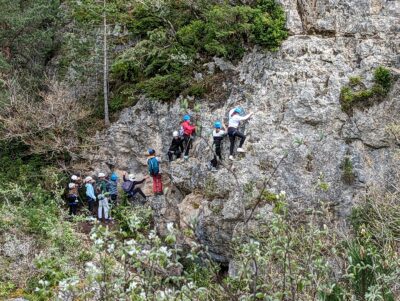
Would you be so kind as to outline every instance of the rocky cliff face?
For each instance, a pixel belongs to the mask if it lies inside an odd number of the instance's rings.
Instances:
[[[273,192],[284,190],[291,205],[307,209],[322,201],[330,203],[339,218],[347,217],[353,203],[362,198],[370,187],[376,186],[391,189],[391,183],[398,180],[399,162],[399,140],[387,130],[391,124],[399,124],[400,102],[400,85],[396,80],[387,99],[368,108],[355,109],[352,117],[342,111],[339,101],[340,90],[350,76],[362,76],[366,85],[371,85],[373,70],[380,65],[388,66],[395,73],[400,64],[400,2],[385,0],[350,0],[343,1],[321,0],[281,0],[287,12],[287,25],[291,34],[277,53],[265,53],[256,49],[247,54],[237,67],[217,59],[208,65],[235,75],[222,84],[230,96],[222,103],[202,101],[199,113],[191,112],[202,125],[201,137],[197,137],[189,160],[163,164],[164,180],[169,190],[165,196],[169,203],[163,206],[156,200],[158,210],[163,207],[160,217],[165,216],[184,227],[191,220],[196,222],[196,235],[221,262],[229,262],[228,244],[235,232],[249,216],[254,204],[254,199],[263,187],[266,179],[270,179],[266,188]],[[164,159],[174,130],[178,128],[183,112],[180,108],[180,100],[166,104],[143,99],[133,107],[122,112],[119,120],[110,127],[108,131],[97,135],[98,148],[87,155],[96,170],[107,170],[111,167],[140,174],[146,173],[146,160],[144,153],[147,147],[154,147]],[[209,145],[212,124],[216,120],[226,119],[227,113],[233,106],[241,106],[247,111],[257,112],[245,125],[247,154],[236,155],[234,163],[225,162],[216,173],[211,173],[206,166],[212,155]],[[267,204],[257,208],[250,221],[256,227],[258,218],[267,219],[272,206]],[[228,159],[228,138],[225,142],[224,157]]]

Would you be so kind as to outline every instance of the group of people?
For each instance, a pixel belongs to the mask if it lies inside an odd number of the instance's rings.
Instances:
[[[118,176],[113,172],[108,179],[105,173],[101,172],[97,176],[97,182],[90,175],[83,179],[75,175],[72,176],[68,188],[67,198],[70,215],[76,215],[79,201],[79,190],[84,187],[84,193],[88,206],[89,213],[95,215],[101,220],[104,218],[106,222],[111,221],[110,208],[118,205]],[[228,128],[223,122],[215,121],[212,134],[213,138],[213,158],[210,162],[211,170],[215,171],[220,161],[222,161],[222,143],[225,136],[229,136],[230,145],[229,152],[229,159],[234,160],[233,156],[234,152],[236,136],[240,138],[239,146],[236,151],[240,153],[245,152],[243,147],[246,137],[239,129],[240,122],[247,120],[254,114],[250,113],[244,116],[242,108],[233,108],[229,113],[229,119]],[[170,162],[184,154],[184,160],[188,159],[193,140],[196,133],[196,127],[191,121],[190,115],[184,115],[179,131],[174,131],[172,141],[168,151],[168,158]],[[160,158],[156,156],[155,149],[147,149],[147,161],[148,171],[153,181],[153,193],[156,195],[163,195],[163,188],[160,166]],[[136,180],[135,175],[124,173],[121,187],[129,199],[134,197],[138,194],[146,201],[147,197],[138,186],[150,178],[147,176],[140,180]],[[94,211],[96,202],[98,204],[97,209],[97,215]]]
[[[246,151],[242,148],[246,138],[246,136],[239,130],[240,122],[248,120],[253,114],[252,112],[246,115],[243,114],[243,110],[238,107],[230,109],[228,121],[229,119],[228,128],[223,122],[217,121],[214,123],[214,127],[212,135],[213,137],[213,147],[214,156],[210,163],[214,172],[218,165],[218,160],[222,161],[222,143],[225,136],[229,136],[230,145],[229,154],[229,159],[234,160],[233,156],[235,147],[236,137],[240,138],[239,146],[237,149],[237,153],[242,153]],[[190,148],[191,150],[193,138],[196,132],[196,126],[192,124],[190,115],[185,115],[179,132],[174,130],[173,137],[168,153],[169,161],[173,161],[174,157],[179,159],[183,153],[184,155],[184,159],[188,159]]]
[[[73,174],[68,185],[67,200],[69,207],[69,215],[76,215],[79,202],[79,190],[84,188],[84,196],[86,199],[90,215],[95,215],[101,221],[104,217],[105,222],[111,221],[110,208],[115,207],[118,203],[118,177],[116,173],[112,173],[109,179],[104,172],[100,172],[97,176],[97,182],[92,176],[88,176],[83,179]],[[138,195],[142,196],[143,202],[147,202],[147,197],[138,185],[143,184],[150,176],[146,176],[140,180],[136,180],[135,174],[127,174],[126,171],[123,175],[123,180],[121,187],[129,200]],[[149,174],[153,179],[153,191],[155,195],[159,195],[163,194],[163,189],[162,185],[160,168],[159,164],[160,160],[156,155],[155,150],[149,149],[147,153],[148,158],[147,161]],[[94,211],[97,204],[97,212]]]

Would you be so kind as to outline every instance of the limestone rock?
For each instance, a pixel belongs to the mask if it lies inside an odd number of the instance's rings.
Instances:
[[[352,117],[343,112],[339,101],[340,91],[350,76],[362,76],[367,86],[371,86],[374,68],[382,65],[399,70],[400,36],[400,2],[377,0],[314,1],[308,0],[281,0],[287,15],[287,26],[291,34],[278,51],[270,53],[257,49],[248,52],[237,65],[218,58],[208,65],[210,74],[218,70],[237,73],[237,77],[222,83],[232,91],[229,97],[217,107],[206,100],[201,101],[200,112],[190,109],[186,112],[180,108],[180,99],[170,103],[159,103],[142,99],[134,106],[123,111],[119,119],[105,132],[97,134],[98,149],[88,152],[87,157],[98,170],[109,170],[110,166],[118,170],[127,170],[139,174],[146,174],[146,159],[144,152],[148,146],[154,148],[163,159],[162,166],[166,188],[175,192],[168,196],[169,200],[153,199],[154,209],[164,221],[159,226],[161,232],[166,222],[180,222],[197,217],[196,233],[199,240],[208,246],[215,259],[225,262],[229,262],[229,244],[236,230],[252,210],[251,202],[268,179],[267,189],[272,192],[286,191],[289,202],[306,209],[321,201],[334,202],[337,218],[347,218],[355,201],[363,197],[369,186],[389,187],[398,180],[395,176],[399,171],[398,142],[387,130],[389,125],[398,122],[400,111],[399,93],[400,85],[397,79],[386,99],[367,108],[354,110]],[[242,128],[246,135],[245,154],[235,154],[235,162],[227,161],[229,140],[224,141],[223,150],[224,162],[214,174],[207,169],[207,163],[212,157],[210,136],[214,120],[226,120],[229,109],[240,105],[246,112],[255,111],[254,115]],[[166,157],[173,131],[177,129],[184,113],[189,113],[203,127],[195,141],[188,161],[178,160],[168,164]],[[343,162],[347,156],[353,164],[354,183],[343,182]],[[271,208],[267,205],[257,209],[251,221],[257,227],[257,215],[267,219]],[[201,207],[190,209],[192,196]]]

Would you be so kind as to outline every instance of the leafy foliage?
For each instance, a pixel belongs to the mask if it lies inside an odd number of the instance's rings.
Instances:
[[[129,39],[138,41],[133,46],[126,49],[114,60],[111,70],[115,88],[119,90],[118,86],[123,85],[128,81],[135,86],[128,97],[143,92],[153,99],[168,100],[173,98],[193,83],[193,72],[202,68],[202,64],[214,56],[224,57],[230,60],[236,60],[240,59],[248,47],[254,45],[259,45],[268,50],[275,50],[287,36],[284,13],[281,7],[273,0],[260,0],[254,1],[250,4],[237,4],[208,0],[194,2],[189,0],[179,1],[166,0],[162,1],[121,1],[116,0],[107,2],[106,12],[111,21],[127,30]],[[69,5],[73,8],[74,18],[83,24],[99,24],[99,17],[104,11],[101,6],[93,1],[69,1]],[[204,89],[193,89],[193,95],[200,96],[204,93]],[[118,44],[126,42],[124,38],[114,43]]]
[[[14,1],[0,0],[0,29],[0,43],[3,54],[0,57],[0,69],[18,70],[18,77],[24,86],[29,87],[33,90],[39,89],[43,76],[46,62],[50,59],[57,45],[55,38],[55,34],[59,20],[58,9],[60,4],[58,0],[18,0]]]
[[[344,112],[351,113],[354,106],[358,105],[363,106],[368,106],[384,97],[388,94],[392,84],[392,76],[389,70],[384,67],[380,66],[374,72],[374,85],[369,89],[365,88],[361,80],[361,77],[349,77],[349,85],[342,87],[340,95],[340,100],[342,109]]]

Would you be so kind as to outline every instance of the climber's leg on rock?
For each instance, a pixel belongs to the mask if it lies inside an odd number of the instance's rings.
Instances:
[[[161,174],[157,174],[152,176],[153,180],[153,191],[155,195],[161,194],[163,193],[163,189],[162,184]]]
[[[173,161],[173,152],[172,151],[168,151],[168,158],[170,162]]]
[[[135,196],[136,194],[137,193],[141,195],[145,200],[146,198],[146,196],[140,188],[136,188],[132,190],[132,196]]]
[[[218,156],[218,157],[222,162],[222,155],[221,148],[221,144],[215,144],[215,150],[216,156],[214,157]]]
[[[192,141],[191,136],[187,135],[184,135],[184,145],[185,149],[184,156],[187,157],[189,156],[189,151],[192,145]]]
[[[178,149],[177,151],[174,152],[176,153],[174,153],[176,157],[176,159],[179,159],[181,157],[181,153]]]
[[[228,134],[230,142],[230,156],[233,156],[234,149],[235,143],[235,134],[237,130],[238,129],[231,127],[229,127],[228,130]]]
[[[235,137],[237,137],[241,138],[239,145],[239,148],[236,150],[239,152],[245,152],[242,147],[246,139],[246,136],[242,133],[238,131],[235,132]]]

